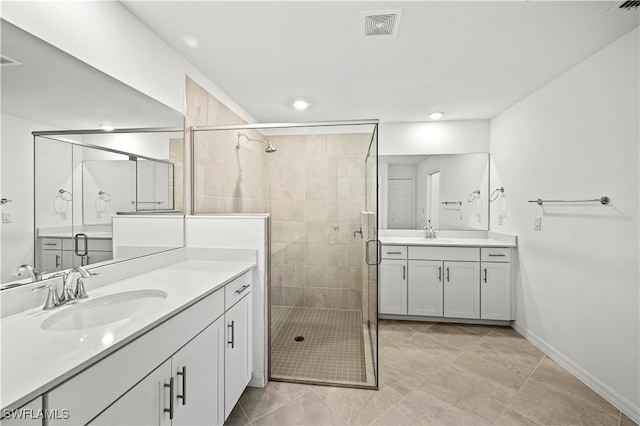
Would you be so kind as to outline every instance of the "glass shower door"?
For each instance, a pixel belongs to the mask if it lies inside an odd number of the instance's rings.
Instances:
[[[366,319],[365,323],[368,328],[370,347],[372,375],[375,379],[375,386],[378,386],[379,373],[378,364],[378,265],[380,261],[379,254],[378,227],[378,189],[377,178],[378,156],[377,150],[378,132],[379,127],[375,126],[365,163],[365,211],[362,216],[366,244],[365,249],[365,263],[363,273],[364,288],[367,290],[365,295]]]

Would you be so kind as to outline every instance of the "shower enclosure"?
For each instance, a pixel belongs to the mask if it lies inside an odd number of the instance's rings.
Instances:
[[[269,380],[275,380],[376,388],[378,384],[377,327],[377,121],[364,121],[195,127],[192,133],[192,208],[194,214],[231,213],[270,213],[270,265],[268,289],[269,323]]]

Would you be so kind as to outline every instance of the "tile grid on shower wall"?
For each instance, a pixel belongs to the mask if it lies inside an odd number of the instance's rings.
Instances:
[[[341,383],[366,383],[366,376],[361,311],[313,308],[272,306],[272,328],[271,375],[275,378]],[[298,342],[294,340],[298,336],[304,337],[304,341]]]

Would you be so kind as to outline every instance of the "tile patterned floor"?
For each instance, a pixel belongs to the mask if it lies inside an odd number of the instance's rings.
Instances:
[[[503,327],[388,321],[380,321],[380,391],[271,382],[264,388],[247,388],[227,421],[228,425],[439,425],[599,425],[626,426],[635,425],[632,421],[507,326]]]
[[[273,306],[272,311],[272,377],[277,378],[288,378],[324,382],[366,384],[366,377],[361,312],[354,310],[348,310],[290,307]],[[304,341],[298,342],[293,339],[297,336],[304,336]]]

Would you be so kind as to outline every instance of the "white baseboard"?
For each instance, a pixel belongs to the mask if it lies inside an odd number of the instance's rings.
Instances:
[[[578,365],[570,359],[533,333],[526,330],[514,322],[511,326],[527,340],[536,346],[548,356],[570,372],[590,388],[635,422],[640,425],[640,408],[622,396]]]
[[[252,374],[251,380],[249,381],[248,386],[252,387],[256,387],[260,388],[265,387],[267,382],[266,377],[264,374],[254,374],[256,373]]]

